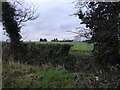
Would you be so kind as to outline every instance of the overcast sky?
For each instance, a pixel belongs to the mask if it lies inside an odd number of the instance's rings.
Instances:
[[[75,30],[75,28],[80,26],[80,20],[77,18],[79,17],[71,16],[70,15],[76,12],[75,6],[73,2],[72,4],[72,1],[69,2],[34,2],[34,3],[38,8],[36,13],[40,13],[39,17],[34,21],[28,22],[26,23],[24,27],[22,27],[21,34],[23,38],[21,39],[25,40],[29,41],[29,40],[33,41],[37,41],[41,38],[45,38],[49,40],[53,39],[54,38],[58,38],[59,40],[66,39],[73,39],[76,34],[70,33],[71,32],[67,32],[65,31],[71,30]],[[2,40],[6,40],[7,37],[4,35],[2,35]],[[2,30],[2,26],[0,23],[0,30],[1,28],[0,33],[4,34],[3,33]],[[28,1],[29,5],[32,3],[33,5],[33,2],[29,2]]]

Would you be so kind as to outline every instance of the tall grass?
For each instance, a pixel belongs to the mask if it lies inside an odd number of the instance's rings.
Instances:
[[[54,67],[50,65],[43,66],[41,67],[33,66],[22,64],[18,62],[4,62],[3,65],[3,88],[111,88],[115,90],[116,88],[120,88],[120,76],[118,73],[120,72],[116,71],[119,69],[116,67],[109,67],[111,68],[109,72],[100,71],[96,72],[92,73],[94,72],[87,73],[84,71],[73,73],[68,72],[65,68],[61,66],[55,67]]]

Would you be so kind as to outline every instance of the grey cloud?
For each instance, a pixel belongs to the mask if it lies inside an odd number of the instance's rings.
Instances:
[[[78,17],[72,16],[68,16],[72,14],[76,11],[74,8],[74,4],[71,3],[73,2],[60,2],[62,3],[58,2],[54,3],[55,2],[40,2],[35,4],[37,5],[35,6],[39,6],[38,7],[37,13],[40,13],[40,15],[38,19],[34,21],[30,22],[28,22],[24,25],[27,25],[23,27],[21,31],[22,31],[21,33],[22,35],[24,40],[39,40],[40,36],[42,38],[43,36],[43,38],[45,37],[50,40],[54,38],[55,37],[61,39],[66,39],[64,38],[71,39],[73,38],[75,34],[69,33],[65,31],[70,30],[72,30],[79,26],[80,20],[76,18]]]

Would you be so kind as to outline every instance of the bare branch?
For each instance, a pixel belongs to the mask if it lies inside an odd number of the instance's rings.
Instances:
[[[91,38],[93,33],[92,32],[90,29],[88,29],[81,27],[76,28],[80,30],[76,32],[71,30],[72,31],[66,31],[69,32],[77,34],[77,36],[81,37],[82,38],[83,37],[87,39],[90,39]]]
[[[26,8],[23,7],[23,2],[14,1],[16,2],[12,2],[12,6],[16,9],[16,15],[14,17],[15,20],[17,21],[19,26],[23,26],[24,21],[25,22],[34,20],[38,18],[39,16],[39,14],[35,15],[37,14],[35,13],[37,9],[35,6],[35,5],[27,7],[28,8],[24,7]],[[21,7],[21,8],[20,9],[20,7]]]

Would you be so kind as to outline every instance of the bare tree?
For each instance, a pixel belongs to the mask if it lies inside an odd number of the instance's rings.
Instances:
[[[11,3],[14,9],[15,7],[16,10],[15,12],[16,14],[14,19],[18,22],[18,24],[21,28],[23,26],[25,22],[34,20],[38,18],[39,14],[36,14],[37,9],[38,8],[34,5],[28,7],[24,7],[24,2],[20,2],[16,1]]]
[[[70,30],[66,32],[69,32],[77,34],[78,37],[88,39],[90,40],[92,36],[93,33],[92,32],[90,29],[81,27],[79,27],[75,28],[79,30],[80,31],[76,31]]]
[[[24,8],[24,2],[20,2],[16,1],[15,2],[11,1],[13,2],[3,2],[2,5],[3,9],[2,7],[2,18],[3,18],[2,22],[4,27],[3,27],[6,32],[7,32],[7,37],[8,35],[12,42],[12,38],[13,40],[14,41],[20,41],[21,35],[19,33],[21,28],[24,24],[25,22],[30,21],[37,19],[39,15],[36,15],[35,13],[37,9],[36,10],[35,6],[31,6],[26,8],[25,6]],[[19,40],[16,40],[17,39]]]

